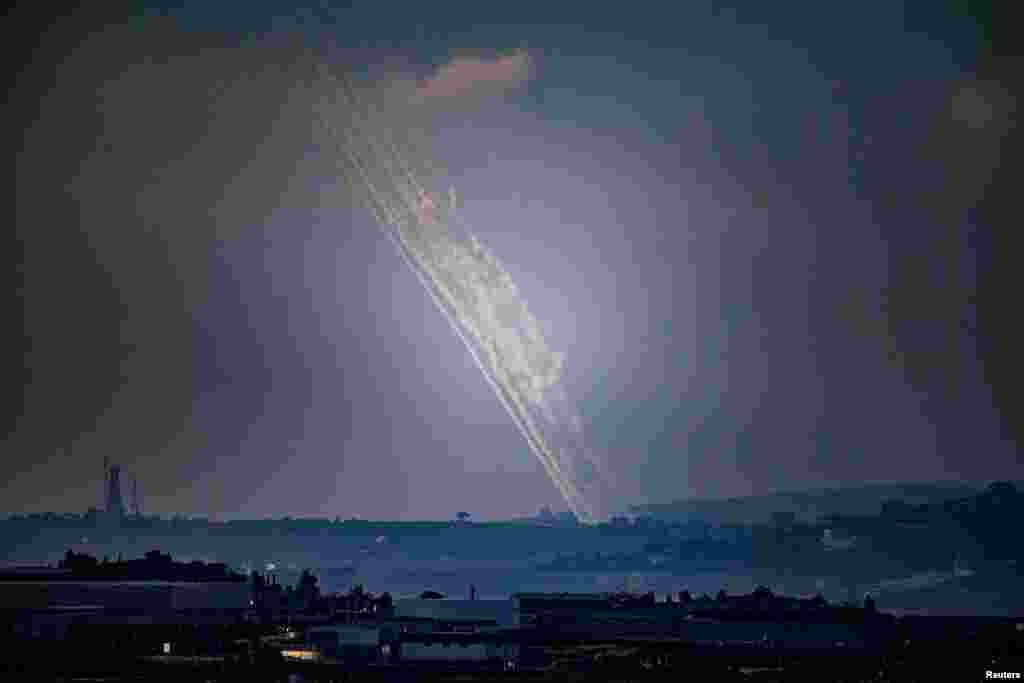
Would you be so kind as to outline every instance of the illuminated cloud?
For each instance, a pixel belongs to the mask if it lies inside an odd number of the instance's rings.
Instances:
[[[476,58],[458,58],[441,67],[434,75],[419,84],[416,93],[417,99],[458,97],[479,90],[483,87],[505,89],[519,84],[530,78],[531,62],[529,55],[524,52],[517,52],[491,60]]]

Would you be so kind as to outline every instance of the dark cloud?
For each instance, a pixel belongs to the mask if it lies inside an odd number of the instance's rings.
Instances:
[[[145,460],[148,474],[187,486],[197,470],[188,457],[160,458],[165,445],[186,427],[195,394],[232,381],[261,391],[268,379],[259,353],[264,340],[237,336],[229,350],[209,332],[219,317],[234,315],[246,326],[236,283],[222,277],[214,245],[231,242],[247,232],[260,232],[270,211],[296,197],[293,176],[309,139],[309,128],[291,114],[307,63],[297,48],[229,48],[211,37],[178,32],[170,22],[154,21],[137,28],[113,26],[90,34],[72,47],[51,34],[28,69],[21,91],[28,97],[34,85],[39,95],[36,114],[26,125],[18,156],[18,226],[24,246],[25,329],[31,344],[23,411],[11,444],[23,453],[12,478],[30,477],[32,488],[58,498],[67,488],[86,488],[104,454],[133,463]]]

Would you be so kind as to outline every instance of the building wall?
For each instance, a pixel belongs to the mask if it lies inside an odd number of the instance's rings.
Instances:
[[[129,633],[133,637],[152,633],[159,629],[222,627],[228,627],[237,623],[237,615],[225,613],[201,615],[176,612],[139,612],[131,614],[108,613],[100,609],[52,609],[48,610],[17,610],[11,617],[14,635],[27,638],[46,640],[64,640],[72,629],[76,629],[77,636],[81,636],[83,628],[92,635],[112,632]]]
[[[515,622],[513,604],[512,600],[439,600],[399,599],[394,602],[394,616],[399,617],[428,618],[440,620],[495,620],[499,626],[512,626]]]
[[[544,594],[518,593],[512,597],[513,611],[513,626],[526,626],[534,623],[534,617],[541,615],[551,615],[579,621],[591,620],[593,613],[609,609],[609,602],[607,596],[600,594]]]
[[[307,631],[307,642],[312,643],[320,638],[325,642],[333,641],[337,645],[347,644],[377,646],[380,642],[380,630],[377,626],[334,625],[313,628]]]
[[[307,631],[306,638],[306,644],[310,647],[329,657],[341,656],[346,657],[370,658],[375,657],[380,645],[380,628],[376,626],[344,625],[332,625],[312,628]]]
[[[212,582],[208,583],[164,582],[69,582],[65,581],[43,582],[18,582],[0,582],[0,608],[19,609],[39,609],[57,605],[95,605],[114,608],[132,608],[144,610],[172,610],[210,608],[223,609],[242,609],[248,607],[250,595],[247,583]]]
[[[446,645],[439,643],[426,644],[422,643],[406,643],[400,645],[400,656],[403,661],[484,661],[500,656],[500,650],[495,646],[482,643],[456,644]]]

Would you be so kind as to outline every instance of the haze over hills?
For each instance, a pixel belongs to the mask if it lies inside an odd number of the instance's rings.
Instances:
[[[974,495],[984,490],[987,483],[951,481],[934,482],[881,482],[794,491],[785,491],[756,496],[715,499],[694,498],[664,503],[656,503],[630,506],[631,511],[636,514],[647,514],[670,520],[699,517],[713,523],[724,524],[768,523],[775,513],[793,513],[798,520],[810,522],[829,515],[860,515],[877,514],[885,500],[901,500],[911,504],[932,503]]]

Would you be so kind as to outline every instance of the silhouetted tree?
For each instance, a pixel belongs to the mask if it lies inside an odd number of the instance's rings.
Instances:
[[[990,501],[998,505],[1006,504],[1012,502],[1017,498],[1018,494],[1016,487],[1012,482],[1006,481],[997,481],[989,485],[986,490],[985,497]]]
[[[316,587],[318,583],[317,577],[311,573],[310,569],[304,569],[301,574],[299,582],[299,587],[308,588]]]
[[[158,550],[152,550],[145,553],[144,560],[145,562],[154,566],[169,566],[173,564],[173,561],[171,555],[162,553]]]
[[[428,590],[420,593],[420,599],[443,599],[446,597],[441,593],[434,591]]]
[[[65,554],[64,560],[59,563],[59,567],[70,571],[74,573],[90,573],[96,570],[99,564],[96,558],[84,553],[80,554],[68,549]]]

